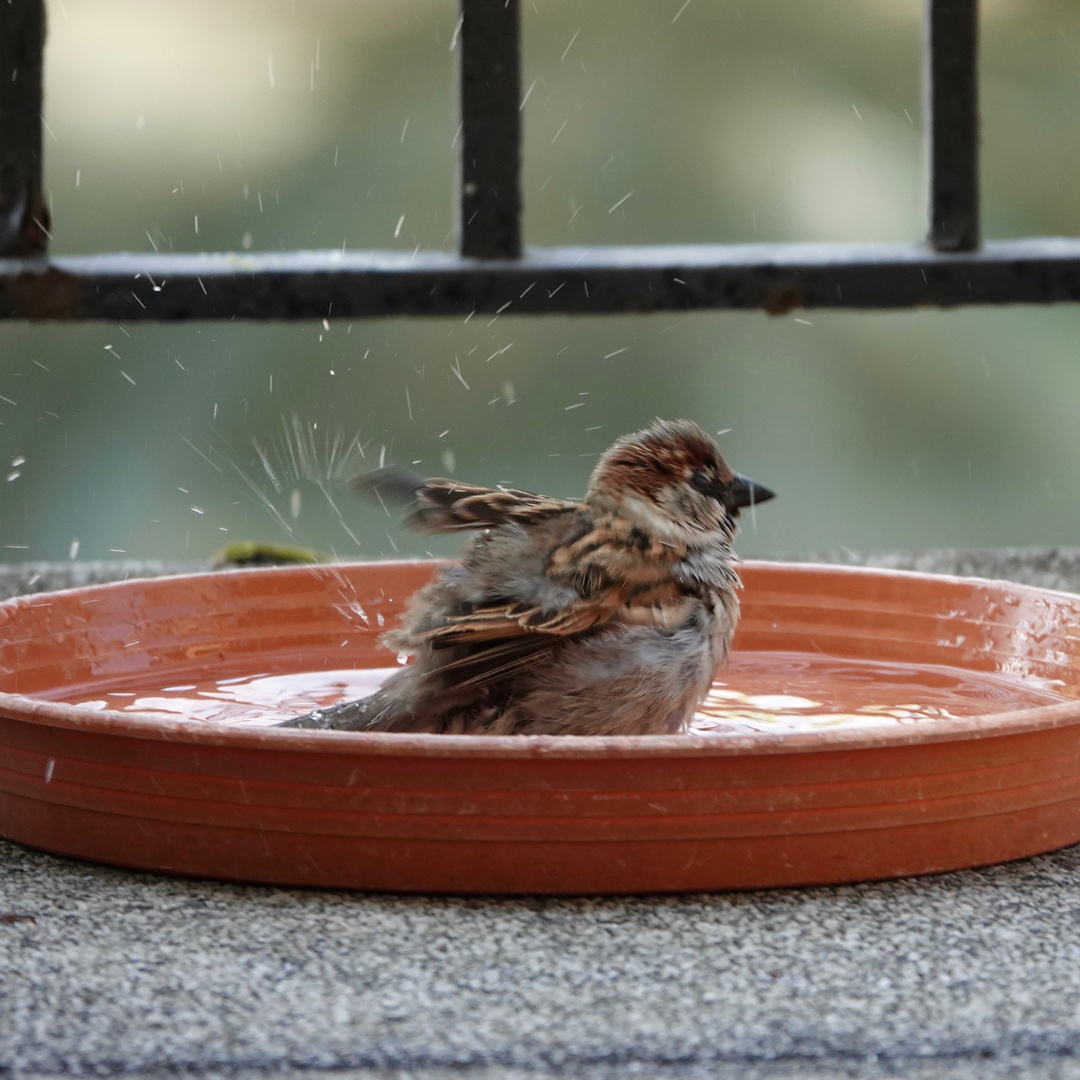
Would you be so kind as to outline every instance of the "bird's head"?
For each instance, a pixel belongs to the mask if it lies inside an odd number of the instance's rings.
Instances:
[[[774,498],[773,491],[735,472],[728,466],[714,440],[691,420],[657,420],[646,429],[621,437],[602,455],[590,479],[586,501],[627,518],[652,535],[694,547],[706,541],[710,535],[719,532],[731,539],[735,534],[740,510]]]

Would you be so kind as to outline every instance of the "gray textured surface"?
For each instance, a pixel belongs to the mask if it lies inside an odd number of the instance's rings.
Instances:
[[[919,552],[862,554],[847,550],[786,556],[791,561],[811,561],[892,568],[1005,579],[1043,587],[1080,591],[1080,547],[1054,547],[987,550],[967,549],[936,550]],[[118,560],[107,561],[0,563],[0,599],[24,593],[54,590],[138,577],[151,577],[169,573],[189,573],[210,570],[210,563],[197,561]]]
[[[0,842],[0,1066],[18,1075],[127,1072],[243,1076],[337,1069],[344,1078],[397,1077],[525,1080],[555,1073],[569,1077],[780,1080],[791,1078],[1080,1078],[1080,888],[1080,847],[989,869],[872,885],[678,897],[589,900],[464,900],[303,891],[180,880],[77,863]],[[894,556],[891,560],[1074,588],[1080,585],[1080,551]]]
[[[812,561],[877,567],[1008,580],[1041,587],[1069,591],[1080,591],[1080,547],[1055,547],[1051,548],[1010,548],[993,550],[963,549],[932,550],[917,552],[862,554],[846,550],[810,555],[788,556],[792,561]]]
[[[117,560],[113,561],[58,562],[35,562],[8,564],[0,564],[0,600],[23,594],[59,590],[133,578],[209,570],[209,563],[183,562]]]
[[[5,972],[0,1038],[4,1063],[20,1072],[200,1070],[234,1065],[260,1070],[376,1065],[416,1067],[486,1065],[614,1076],[667,1063],[673,1076],[708,1075],[707,1062],[754,1065],[748,1076],[880,1075],[988,1075],[986,1054],[1002,1069],[1019,1055],[1037,1055],[1052,1077],[1080,1075],[1068,1059],[1080,1032],[1080,849],[986,870],[872,885],[720,895],[592,900],[474,900],[370,896],[193,882],[78,864],[0,843],[0,907],[36,920],[0,924],[0,970]]]

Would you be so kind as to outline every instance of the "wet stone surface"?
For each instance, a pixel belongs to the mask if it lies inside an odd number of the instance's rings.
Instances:
[[[734,894],[566,900],[426,898],[295,890],[183,880],[86,864],[0,842],[0,1068],[18,1077],[123,1073],[249,1078],[335,1070],[342,1079],[418,1077],[427,1080],[564,1077],[783,1080],[790,1078],[1080,1078],[1080,846],[994,868],[875,884]],[[1080,588],[1080,551],[892,556],[893,564],[1011,578],[1061,588]]]

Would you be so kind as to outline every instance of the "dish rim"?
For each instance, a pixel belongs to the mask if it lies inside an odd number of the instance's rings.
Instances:
[[[938,720],[912,725],[790,733],[645,735],[629,736],[489,735],[325,731],[268,727],[213,726],[201,720],[168,719],[155,714],[86,709],[80,706],[0,691],[0,722],[7,720],[92,734],[260,751],[383,756],[521,759],[622,759],[749,756],[880,749],[1025,734],[1080,724],[1080,699],[953,720]],[[140,578],[16,596],[0,602],[0,611],[50,597],[118,591],[148,583],[195,584],[215,579],[313,572],[360,566],[408,567],[437,565],[447,560],[399,559],[326,564],[293,568],[267,567]],[[1080,594],[992,579],[887,568],[773,560],[744,560],[741,565],[752,570],[772,568],[803,571],[812,576],[831,574],[915,580],[1001,589],[1079,604]]]

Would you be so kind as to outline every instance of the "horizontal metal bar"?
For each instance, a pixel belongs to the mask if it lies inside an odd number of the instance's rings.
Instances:
[[[460,0],[459,63],[461,118],[459,173],[459,238],[461,254],[471,258],[517,258],[521,252],[521,176],[520,39],[519,0]]]
[[[859,309],[1080,301],[1080,238],[1044,238],[990,243],[976,253],[937,253],[925,245],[783,244],[530,249],[520,261],[465,260],[451,253],[315,252],[220,254],[111,254],[0,261],[0,318],[39,320],[144,320],[229,319],[280,320],[486,314],[595,314],[712,309],[761,309],[777,315],[798,308]]]
[[[971,250],[979,245],[979,140],[977,69],[978,0],[926,0],[924,47],[925,110],[928,149],[930,218],[929,240],[937,250]]]
[[[49,238],[49,217],[42,191],[43,55],[45,36],[45,10],[43,0],[6,0],[0,7],[0,255],[30,255],[44,253]]]

